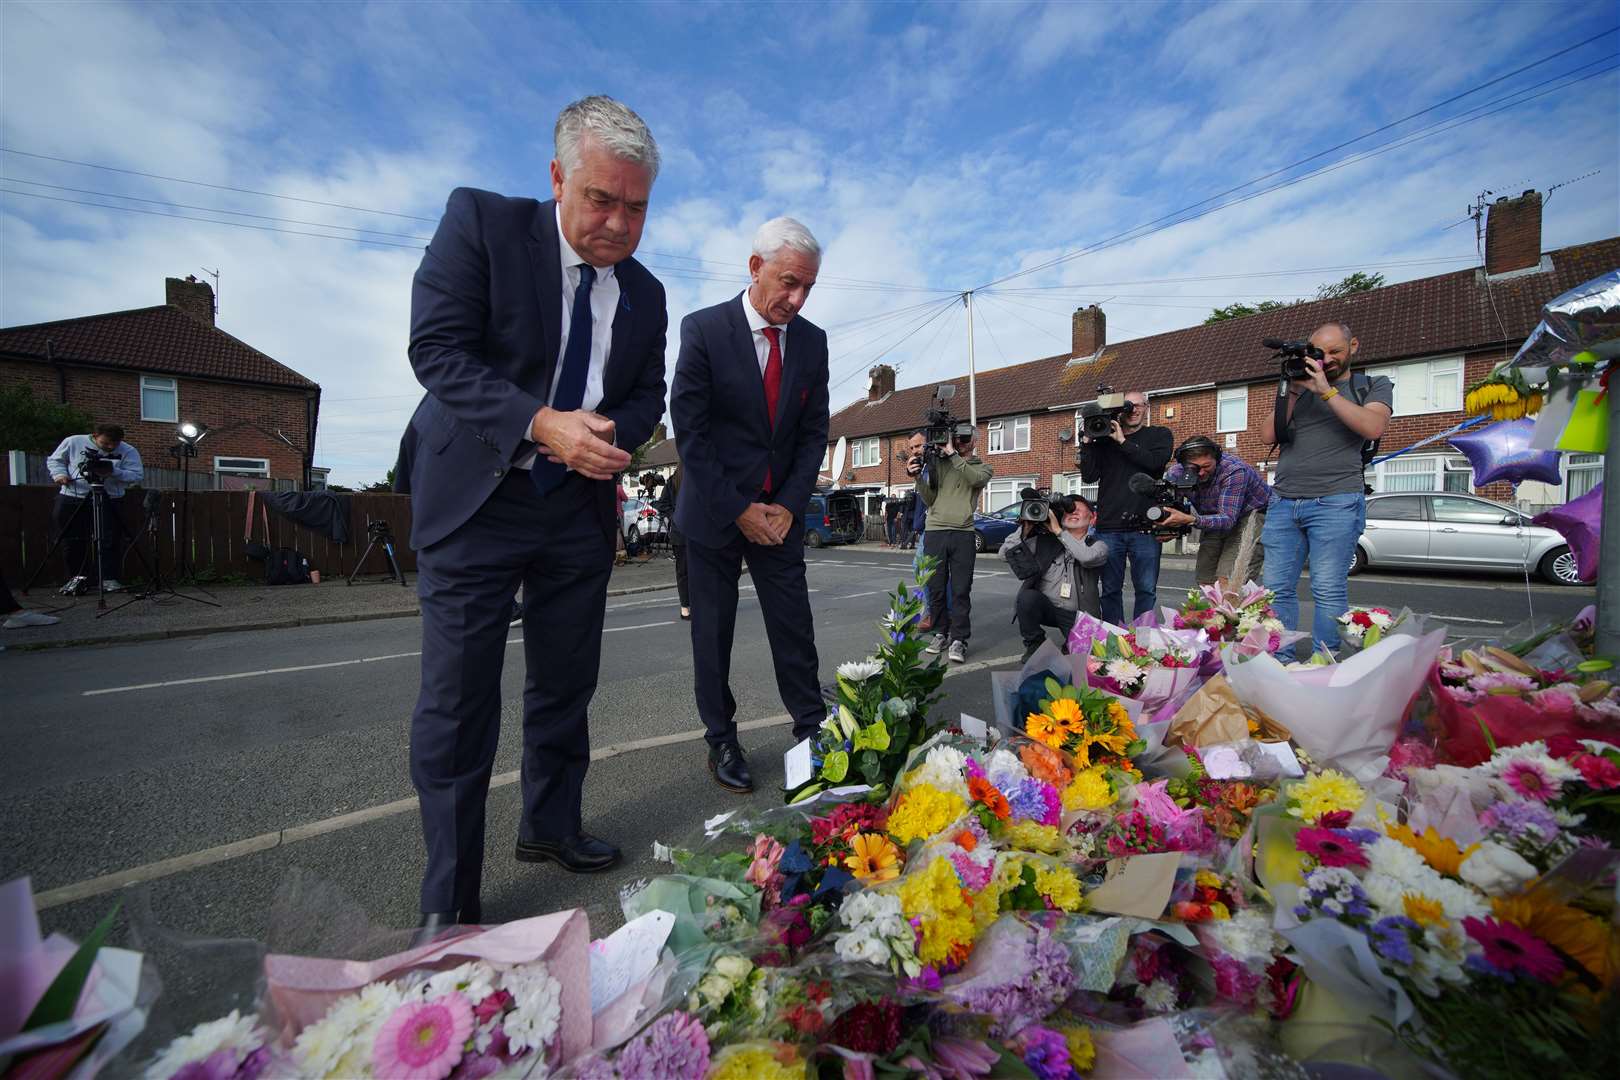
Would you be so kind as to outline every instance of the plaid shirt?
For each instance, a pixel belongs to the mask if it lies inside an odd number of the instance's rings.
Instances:
[[[1211,478],[1198,484],[1193,491],[1192,501],[1197,512],[1196,524],[1199,529],[1211,533],[1229,532],[1243,515],[1257,510],[1264,511],[1270,501],[1270,490],[1261,474],[1235,454],[1223,453]],[[1171,474],[1195,475],[1193,470],[1179,464],[1172,466]]]

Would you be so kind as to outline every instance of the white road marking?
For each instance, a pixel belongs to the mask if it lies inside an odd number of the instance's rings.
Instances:
[[[1451,615],[1436,615],[1424,615],[1425,621],[1438,622],[1458,622],[1500,626],[1507,625],[1502,621],[1473,618]]]
[[[844,600],[869,596],[880,595],[886,592],[886,590],[873,590],[871,591],[863,592],[841,596],[831,597],[828,599],[837,600]]]
[[[418,800],[413,796],[367,808],[145,864],[38,893],[35,897],[36,909],[42,911],[199,868],[206,867],[398,815],[418,813]],[[599,761],[638,751],[702,740],[705,730],[699,729],[628,741],[592,750],[591,760]],[[948,667],[947,678],[1018,662],[1018,653]],[[739,730],[749,731],[788,724],[791,718],[784,713],[737,723]],[[513,770],[492,776],[490,783],[492,790],[519,782],[520,770]]]

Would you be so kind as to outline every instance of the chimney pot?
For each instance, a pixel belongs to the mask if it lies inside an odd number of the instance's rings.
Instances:
[[[1106,320],[1104,312],[1097,305],[1093,304],[1088,307],[1077,309],[1072,316],[1072,346],[1071,357],[1076,358],[1090,357],[1098,353],[1106,344]]]
[[[1541,255],[1543,198],[1540,193],[1533,189],[1516,198],[1500,198],[1490,207],[1486,222],[1485,245],[1485,268],[1487,277],[1539,266]]]
[[[207,282],[198,282],[193,275],[185,279],[166,278],[166,304],[179,309],[188,315],[210,326],[215,324],[214,292]]]
[[[894,392],[896,377],[895,369],[891,366],[886,364],[878,364],[869,369],[869,391],[868,398],[869,402],[875,402]]]

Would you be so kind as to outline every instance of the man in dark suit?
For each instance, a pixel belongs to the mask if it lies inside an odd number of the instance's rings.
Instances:
[[[741,564],[746,559],[765,621],[779,692],[793,719],[794,737],[803,739],[817,730],[824,714],[803,554],[803,521],[826,445],[828,421],[828,362],[826,333],[798,315],[817,279],[821,248],[803,224],[777,217],[757,231],[749,261],[750,287],[736,299],[689,314],[683,321],[670,410],[684,477],[677,499],[676,526],[686,535],[696,698],[709,746],[709,767],[719,786],[741,794],[752,790],[752,777],[737,739],[736,703],[728,685]]]
[[[525,599],[522,794],[517,860],[556,862],[575,872],[600,871],[619,861],[618,849],[582,831],[581,790],[589,760],[587,711],[597,680],[606,591],[617,532],[614,478],[663,413],[666,316],[663,286],[634,259],[660,157],[652,136],[636,113],[607,97],[590,97],[569,105],[557,119],[552,202],[457,188],[414,278],[409,356],[416,376],[426,390],[401,447],[402,472],[408,469],[423,621],[422,685],[411,728],[411,775],[419,797],[427,855],[420,940],[451,924],[480,922],[485,803],[501,720],[501,674],[514,592],[521,583]]]

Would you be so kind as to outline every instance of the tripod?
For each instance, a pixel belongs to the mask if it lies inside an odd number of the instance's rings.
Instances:
[[[88,481],[90,494],[82,498],[64,523],[59,535],[48,547],[35,569],[19,591],[26,595],[67,539],[73,535],[75,525],[88,506],[91,517],[91,532],[89,556],[94,559],[98,617],[108,612],[102,554],[104,541],[109,539],[105,484],[104,479],[81,463],[78,470],[79,478]],[[78,573],[62,588],[65,593],[72,595],[75,587],[86,575]],[[136,555],[142,566],[150,573],[143,556],[136,550]],[[119,532],[123,532],[114,515],[113,522]],[[84,570],[82,562],[78,570]]]
[[[371,552],[380,545],[389,566],[387,581],[391,581],[397,578],[402,587],[408,587],[408,583],[396,557],[391,527],[386,520],[373,520],[367,515],[368,544],[347,580],[347,584],[352,586]]]
[[[152,541],[153,563],[151,569],[151,584],[145,591],[137,592],[123,603],[110,610],[116,611],[142,600],[155,599],[161,596],[178,598],[219,608],[220,603],[209,594],[207,599],[180,592],[173,587],[164,585],[161,573],[161,554],[157,544],[158,511],[162,493],[154,490],[146,493],[143,508],[146,516],[144,530]],[[140,555],[138,544],[132,543],[131,549],[145,566],[144,557]]]

